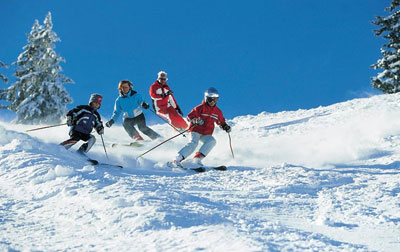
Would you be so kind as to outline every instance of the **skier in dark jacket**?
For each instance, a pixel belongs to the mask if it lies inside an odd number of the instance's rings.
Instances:
[[[106,123],[106,127],[111,127],[114,123],[119,117],[123,111],[123,126],[125,130],[128,134],[135,142],[139,142],[144,140],[137,130],[136,131],[135,126],[137,126],[139,130],[153,140],[161,136],[147,126],[146,123],[145,117],[141,108],[148,109],[150,105],[143,101],[142,96],[133,90],[133,84],[128,80],[121,80],[118,85],[119,95],[115,102],[112,118]]]
[[[102,96],[98,94],[92,94],[89,100],[89,105],[81,105],[71,110],[67,114],[67,125],[70,126],[70,130],[69,134],[71,138],[59,144],[68,149],[81,140],[87,142],[80,146],[78,152],[85,153],[89,151],[96,141],[95,135],[90,134],[94,127],[99,135],[104,134],[104,128],[101,119],[100,114],[96,111],[100,108],[102,100]]]

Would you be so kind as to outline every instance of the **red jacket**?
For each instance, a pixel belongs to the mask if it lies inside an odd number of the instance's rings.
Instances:
[[[222,126],[222,125],[226,124],[225,119],[220,109],[216,106],[212,107],[208,105],[207,105],[204,100],[200,105],[196,106],[187,116],[190,120],[190,121],[194,118],[199,118],[203,120],[205,124],[201,125],[198,125],[192,128],[190,131],[196,132],[205,135],[212,135],[215,127],[215,123],[218,125]],[[191,123],[190,128],[194,125]]]
[[[169,91],[171,91],[170,87],[167,84],[163,85],[157,81],[155,81],[150,87],[149,94],[153,101],[154,109],[158,112],[165,114],[167,113],[167,108],[171,106],[176,109],[178,106],[173,94],[171,94],[163,98],[161,94],[165,94]]]

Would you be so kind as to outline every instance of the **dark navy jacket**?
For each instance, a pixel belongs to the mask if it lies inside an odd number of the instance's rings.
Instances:
[[[73,125],[72,130],[80,132],[86,134],[90,134],[94,127],[97,129],[99,127],[103,127],[103,126],[100,115],[97,111],[97,110],[88,105],[81,105],[71,110],[67,113],[67,116],[71,116],[73,121],[75,122],[74,127]]]

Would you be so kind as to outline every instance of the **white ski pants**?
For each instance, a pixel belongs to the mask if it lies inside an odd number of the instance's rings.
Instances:
[[[200,141],[204,144],[200,147],[199,152],[201,153],[205,156],[207,156],[212,149],[213,149],[216,144],[216,142],[215,138],[211,135],[203,135],[196,132],[191,132],[190,135],[190,140],[178,153],[184,157],[185,159],[193,153],[198,145],[199,141]]]

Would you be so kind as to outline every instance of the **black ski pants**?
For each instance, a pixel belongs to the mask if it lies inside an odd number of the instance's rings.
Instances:
[[[96,142],[96,138],[91,134],[87,134],[76,131],[72,129],[69,133],[70,137],[71,138],[59,144],[61,145],[68,149],[70,148],[79,141],[81,140],[87,142],[80,146],[79,150],[81,150],[85,152],[88,152],[94,144]]]

